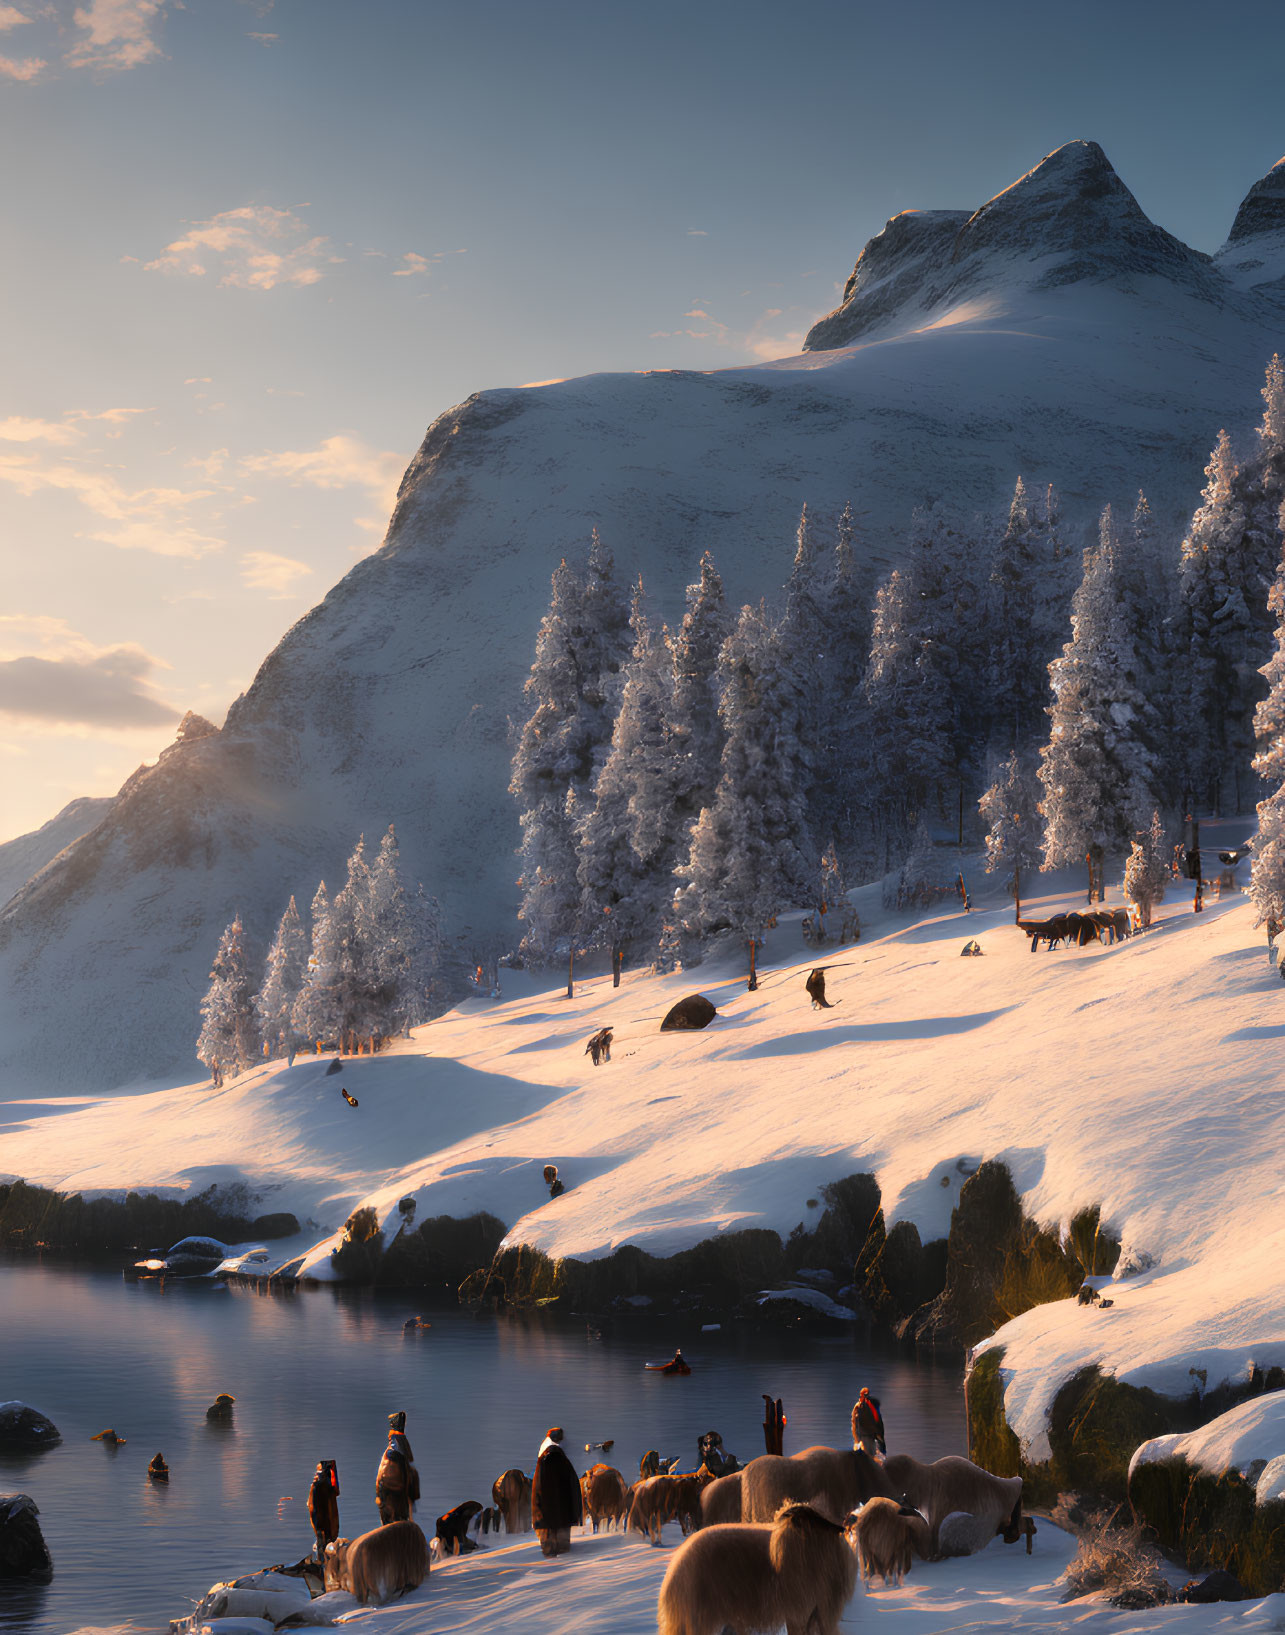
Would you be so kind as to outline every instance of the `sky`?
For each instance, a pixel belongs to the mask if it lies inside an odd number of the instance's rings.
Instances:
[[[168,743],[189,708],[218,723],[286,629],[381,540],[401,475],[434,417],[476,391],[604,370],[725,368],[798,352],[809,324],[835,305],[862,244],[903,208],[975,208],[1068,139],[1096,139],[1151,218],[1199,250],[1217,249],[1246,190],[1285,153],[1277,68],[1285,56],[1285,9],[1243,0],[1217,13],[1187,0],[1085,0],[1073,7],[925,0],[904,3],[616,0],[0,0],[0,617],[0,841],[39,826],[75,796],[109,794]]]

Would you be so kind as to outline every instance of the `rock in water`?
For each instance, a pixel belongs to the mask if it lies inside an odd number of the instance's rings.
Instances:
[[[26,1578],[44,1582],[53,1576],[52,1560],[37,1520],[38,1508],[29,1495],[19,1494],[0,1495],[0,1578]]]
[[[697,994],[686,997],[675,1004],[665,1016],[661,1023],[660,1031],[693,1030],[705,1028],[718,1015],[714,1006],[704,995]]]
[[[0,1403],[0,1452],[27,1452],[56,1445],[62,1440],[58,1429],[45,1415],[24,1403],[15,1400]]]

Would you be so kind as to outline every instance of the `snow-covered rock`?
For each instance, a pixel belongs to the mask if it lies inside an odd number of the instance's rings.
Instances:
[[[786,577],[800,503],[822,518],[851,498],[863,513],[863,550],[879,565],[895,557],[912,507],[931,490],[965,514],[1006,504],[1015,477],[1058,484],[1072,526],[1146,489],[1161,525],[1175,528],[1197,501],[1205,461],[1220,425],[1247,430],[1258,421],[1263,367],[1282,337],[1284,248],[1273,248],[1275,180],[1260,184],[1237,244],[1261,264],[1210,262],[1149,222],[1094,143],[1069,143],[979,210],[899,215],[864,251],[849,298],[800,356],[741,369],[610,374],[479,394],[439,417],[405,475],[384,548],[362,562],[283,638],[218,732],[183,737],[127,783],[102,819],[19,890],[0,916],[0,1023],[5,1081],[29,1094],[64,1093],[181,1075],[188,1063],[217,936],[239,908],[249,934],[265,941],[291,893],[307,902],[322,875],[333,883],[356,838],[397,820],[405,872],[442,898],[450,925],[512,929],[517,815],[508,794],[508,717],[522,714],[522,688],[554,566],[598,525],[626,580],[641,569],[662,617],[674,618],[703,549],[714,551],[734,603],[774,590]]]
[[[1217,1477],[1233,1471],[1255,1486],[1256,1503],[1285,1499],[1285,1391],[1275,1391],[1248,1400],[1193,1432],[1156,1437],[1138,1446],[1129,1464],[1130,1479],[1138,1466],[1179,1456],[1202,1473]]]

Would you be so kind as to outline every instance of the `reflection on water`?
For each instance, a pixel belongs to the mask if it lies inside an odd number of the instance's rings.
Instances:
[[[0,1398],[25,1400],[55,1420],[64,1442],[42,1455],[0,1458],[0,1491],[28,1491],[37,1502],[56,1571],[49,1587],[0,1586],[0,1628],[63,1635],[84,1625],[161,1631],[216,1580],[300,1557],[312,1546],[305,1496],[318,1459],[338,1460],[342,1530],[352,1536],[377,1523],[372,1487],[390,1410],[404,1409],[424,1488],[419,1520],[427,1522],[468,1497],[488,1504],[493,1477],[514,1463],[530,1471],[544,1430],[560,1422],[579,1469],[588,1467],[583,1444],[615,1437],[610,1459],[631,1477],[648,1447],[695,1465],[697,1435],[714,1427],[743,1459],[762,1450],[762,1393],[784,1399],[787,1453],[817,1442],[846,1445],[851,1404],[862,1383],[882,1399],[890,1449],[928,1458],[965,1450],[958,1364],[914,1361],[847,1337],[819,1338],[734,1325],[709,1335],[678,1318],[608,1320],[595,1340],[582,1320],[542,1312],[495,1315],[426,1307],[414,1292],[308,1289],[271,1295],[206,1281],[125,1283],[117,1273],[0,1262]],[[643,1373],[644,1361],[666,1359],[679,1344],[694,1367],[687,1379]],[[232,1424],[206,1421],[205,1409],[225,1390],[236,1398]],[[147,1480],[146,1463],[160,1450],[172,1471],[168,1486]],[[427,1332],[403,1334],[405,1318],[422,1310],[434,1325]],[[88,1439],[109,1425],[127,1440],[117,1449]]]

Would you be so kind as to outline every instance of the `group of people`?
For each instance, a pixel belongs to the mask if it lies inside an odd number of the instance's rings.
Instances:
[[[532,1480],[531,1519],[544,1556],[554,1557],[569,1551],[572,1527],[582,1523],[583,1499],[579,1476],[562,1445],[565,1433],[561,1426],[550,1427],[539,1447]],[[376,1472],[375,1497],[381,1524],[412,1519],[413,1505],[420,1499],[420,1482],[406,1430],[406,1413],[398,1411],[388,1414],[388,1441]],[[886,1455],[885,1429],[878,1402],[863,1385],[852,1412],[853,1444],[878,1460]],[[321,1463],[314,1484],[319,1503],[309,1494],[309,1509],[321,1552],[337,1531],[337,1510],[330,1539],[323,1539],[321,1521],[328,1518],[339,1489],[332,1460]],[[701,1457],[716,1476],[735,1466],[735,1461],[727,1462],[717,1433],[710,1432],[700,1439]]]

